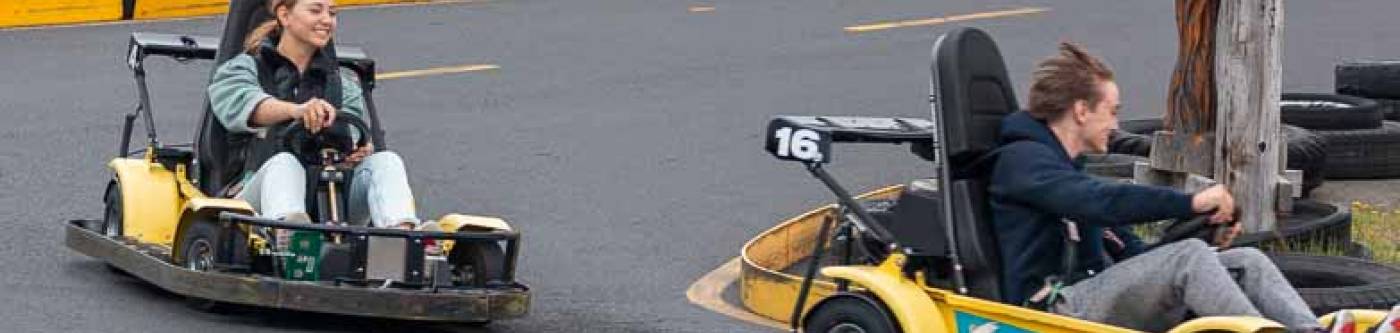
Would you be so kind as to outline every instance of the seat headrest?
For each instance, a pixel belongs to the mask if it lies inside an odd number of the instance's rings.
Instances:
[[[954,166],[978,157],[996,147],[998,132],[1002,118],[1018,109],[1014,89],[1008,77],[1003,59],[996,45],[987,33],[975,28],[957,28],[943,35],[934,45],[933,77],[931,87],[935,112],[933,116],[940,121],[942,131],[940,140]]]

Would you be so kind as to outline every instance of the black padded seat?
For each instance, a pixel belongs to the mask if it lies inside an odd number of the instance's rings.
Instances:
[[[990,300],[1001,301],[1000,272],[1001,262],[997,240],[990,215],[986,192],[987,176],[994,162],[994,156],[987,155],[997,147],[1001,119],[1019,109],[1000,51],[988,34],[975,28],[959,28],[945,34],[935,43],[931,98],[941,131],[939,141],[946,153],[951,180],[942,188],[948,191],[954,221],[953,226],[966,283],[972,296]]]
[[[208,96],[205,96],[204,108],[195,142],[197,155],[197,181],[201,190],[207,194],[216,195],[242,172],[243,165],[232,165],[234,153],[242,152],[231,152],[230,135],[219,121],[214,117]],[[251,31],[271,17],[266,8],[266,0],[232,0],[230,5],[219,47],[216,53],[214,65],[210,73],[211,80],[214,73],[220,65],[244,51],[243,42]]]

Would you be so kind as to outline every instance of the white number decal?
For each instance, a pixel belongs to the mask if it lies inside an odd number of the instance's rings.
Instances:
[[[781,157],[791,157],[802,160],[813,161],[819,161],[823,159],[819,144],[820,136],[818,132],[808,129],[800,129],[794,130],[789,127],[784,127],[775,131],[775,137],[778,141],[777,150],[777,155]]]

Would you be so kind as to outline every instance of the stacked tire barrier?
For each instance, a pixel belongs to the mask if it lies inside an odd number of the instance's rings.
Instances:
[[[0,28],[130,20],[135,20],[216,15],[225,13],[230,0],[0,0]],[[412,2],[430,2],[430,0],[338,0],[336,5],[347,6]],[[237,0],[241,1],[263,1],[261,0]]]
[[[1371,101],[1375,114],[1366,116],[1384,119],[1373,126],[1343,130],[1318,131],[1320,135],[1327,137],[1331,146],[1329,155],[1335,158],[1328,166],[1330,178],[1351,179],[1400,178],[1400,61],[1361,61],[1343,63],[1335,67],[1335,90],[1346,97]]]

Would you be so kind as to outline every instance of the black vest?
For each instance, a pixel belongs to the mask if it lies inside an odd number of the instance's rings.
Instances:
[[[277,52],[275,45],[270,38],[253,55],[257,68],[259,82],[264,92],[279,100],[300,104],[314,98],[320,98],[330,103],[338,110],[343,106],[342,84],[338,71],[338,66],[331,47],[315,52],[304,73],[299,73],[293,63]],[[241,151],[245,171],[257,171],[265,161],[277,153],[285,151],[281,144],[282,139],[280,135],[286,126],[292,126],[292,121],[269,126],[264,137],[248,136],[241,138],[233,138],[232,145],[239,148],[233,151]]]

